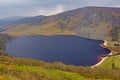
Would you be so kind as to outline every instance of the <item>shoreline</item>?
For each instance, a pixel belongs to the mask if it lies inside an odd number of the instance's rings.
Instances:
[[[102,55],[98,56],[98,63],[95,64],[90,67],[93,68],[94,68],[98,66],[104,62],[108,57],[108,56],[113,54],[111,50],[106,47],[107,45],[107,41],[104,41],[104,42],[100,44],[100,46],[109,50],[110,50],[110,53],[106,55]]]

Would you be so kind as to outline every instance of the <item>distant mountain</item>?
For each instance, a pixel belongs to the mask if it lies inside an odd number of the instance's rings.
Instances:
[[[3,28],[5,24],[6,25],[7,25],[14,22],[15,21],[25,18],[26,17],[18,16],[12,16],[14,17],[9,17],[4,19],[0,19],[0,27]]]
[[[83,37],[95,39],[108,40],[120,41],[120,8],[104,7],[89,7],[91,6],[77,9],[69,11],[68,11],[54,15],[50,16],[40,16],[27,18],[19,20],[13,23],[8,25],[9,26],[11,26],[12,27],[5,32],[13,35],[26,35],[35,34],[52,35],[57,35],[61,34],[68,35],[77,35]]]
[[[31,25],[39,23],[37,22],[41,20],[46,16],[39,15],[41,16],[29,17],[11,17],[1,20],[0,19],[0,23],[3,23],[0,25],[1,27],[1,28],[6,29],[13,28],[11,27],[16,27],[17,25],[26,24],[31,24]]]

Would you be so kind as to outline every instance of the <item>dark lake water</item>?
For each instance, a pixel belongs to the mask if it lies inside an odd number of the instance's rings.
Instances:
[[[98,62],[97,58],[99,55],[108,54],[110,51],[101,47],[100,48],[100,43],[104,42],[99,40],[94,40],[83,38],[76,36],[66,36],[60,35],[58,36],[22,36],[17,38],[10,42],[6,44],[6,52],[13,56],[23,57],[32,58],[38,59],[41,60],[48,62],[52,62],[59,61],[66,64],[79,65],[84,65],[89,66],[94,64]]]

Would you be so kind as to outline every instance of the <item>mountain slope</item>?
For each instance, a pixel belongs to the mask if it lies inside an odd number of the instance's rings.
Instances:
[[[4,19],[0,19],[0,28],[6,28],[4,26],[6,25],[8,28],[8,25],[13,23],[14,22],[25,18],[26,17],[18,16],[12,16],[14,17],[9,17]]]
[[[62,34],[67,35],[78,35],[82,37],[97,39],[108,40],[120,41],[120,8],[102,7],[83,7],[85,8],[81,8],[65,12],[55,15],[45,17],[41,19],[36,19],[36,17],[32,17],[32,20],[31,20],[27,22],[23,22],[26,20],[22,19],[23,23],[18,24],[14,23],[15,24],[10,24],[9,26],[13,27],[4,32],[13,35],[18,35],[16,36],[23,35],[37,34],[50,35],[58,35]],[[20,21],[16,22],[19,23],[19,22]]]

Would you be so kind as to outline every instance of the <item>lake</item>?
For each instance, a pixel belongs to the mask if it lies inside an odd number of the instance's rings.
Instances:
[[[98,62],[98,61],[97,57],[104,54],[108,54],[110,51],[107,49],[102,48],[100,45],[103,41],[99,40],[95,40],[84,38],[77,36],[70,35],[70,36],[61,35],[53,36],[45,36],[37,35],[35,36],[22,36],[17,38],[12,41],[7,43],[6,46],[6,52],[13,56],[29,58],[39,59],[40,60],[48,62],[53,62],[57,61],[61,62],[65,64],[70,64],[78,66],[81,65],[85,66],[89,66],[94,64]]]

